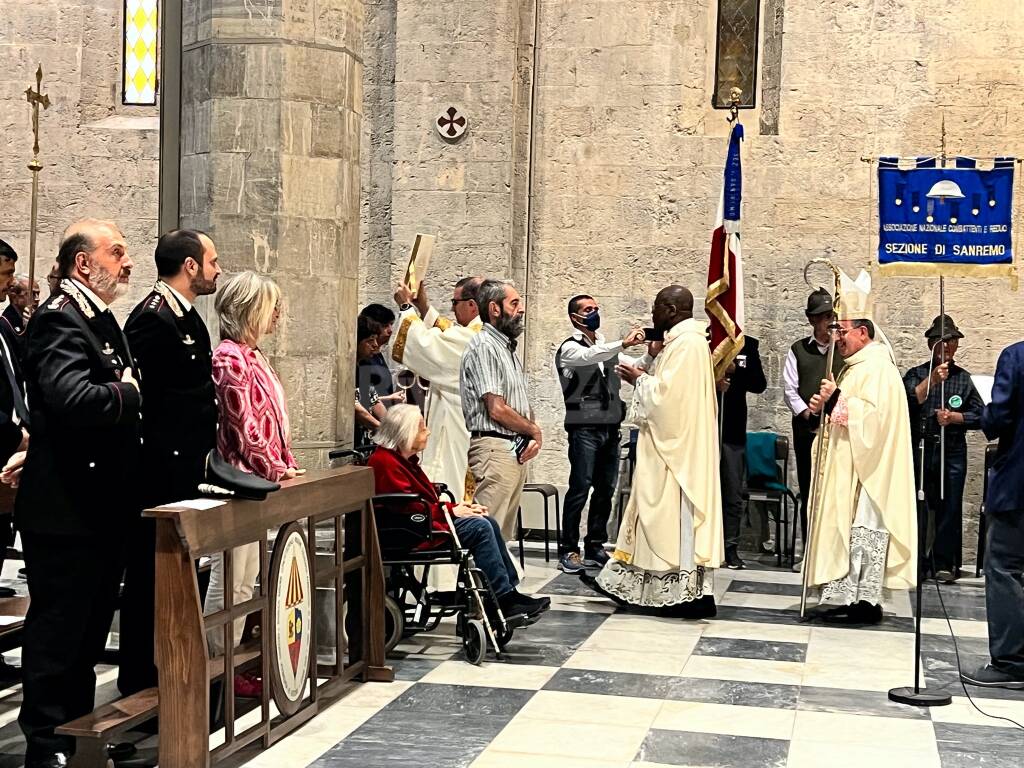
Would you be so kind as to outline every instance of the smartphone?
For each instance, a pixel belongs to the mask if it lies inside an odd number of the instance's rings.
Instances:
[[[644,333],[644,341],[649,342],[656,341],[660,342],[664,341],[664,332],[651,327],[646,327],[642,329]]]
[[[516,454],[517,459],[521,459],[524,453],[532,441],[532,438],[527,436],[519,435],[512,441],[512,451]]]

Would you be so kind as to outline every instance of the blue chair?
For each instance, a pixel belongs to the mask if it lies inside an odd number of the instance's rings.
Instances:
[[[787,485],[789,461],[789,440],[786,436],[770,432],[748,432],[746,443],[746,481],[749,501],[758,501],[766,504],[770,515],[773,506],[775,510],[774,518],[776,529],[776,548],[777,564],[782,567],[784,554],[793,564],[795,545],[795,525],[790,515],[791,508],[795,512],[798,508],[798,497]],[[792,526],[792,535],[788,538],[783,536],[784,526]]]

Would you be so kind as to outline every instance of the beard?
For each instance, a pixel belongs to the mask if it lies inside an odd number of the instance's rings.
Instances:
[[[515,339],[523,333],[525,324],[525,319],[523,315],[506,315],[503,310],[501,316],[495,320],[494,324],[496,329],[511,339]]]
[[[190,280],[189,287],[192,292],[197,296],[209,295],[215,293],[216,289],[216,277],[212,280],[208,280],[203,277],[202,273],[198,273],[195,277]]]
[[[112,275],[97,264],[92,269],[92,273],[90,276],[90,287],[99,297],[109,296],[110,300],[107,303],[123,296],[128,290],[128,283],[119,282],[119,276]]]

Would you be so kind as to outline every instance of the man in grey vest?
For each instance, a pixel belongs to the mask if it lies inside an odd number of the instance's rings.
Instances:
[[[566,412],[564,425],[567,433],[570,468],[569,486],[565,498],[559,546],[559,569],[567,573],[583,573],[586,565],[601,567],[609,559],[603,548],[618,471],[620,426],[626,412],[619,394],[620,380],[614,366],[622,356],[624,362],[635,365],[638,361],[620,354],[624,348],[642,343],[642,330],[633,330],[622,339],[608,342],[599,331],[600,316],[598,303],[590,295],[576,295],[568,302],[568,315],[574,331],[559,347],[555,356],[555,369],[561,386]],[[590,504],[582,559],[579,546],[581,515],[589,494]]]
[[[785,401],[793,413],[793,439],[800,493],[800,518],[802,539],[805,545],[807,540],[807,510],[811,481],[811,452],[819,421],[809,408],[810,398],[820,390],[822,380],[826,377],[826,360],[830,337],[830,326],[834,321],[835,316],[832,297],[827,290],[820,288],[809,295],[805,314],[813,330],[812,335],[794,342],[787,355],[783,373]],[[844,365],[841,355],[835,354],[832,373],[837,380]]]

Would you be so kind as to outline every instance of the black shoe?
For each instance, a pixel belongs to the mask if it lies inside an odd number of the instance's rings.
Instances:
[[[498,597],[499,606],[506,617],[522,614],[528,616],[532,616],[544,612],[550,608],[550,598],[535,598],[524,595],[514,589]]]
[[[26,568],[22,568],[18,569],[18,577],[21,579],[27,579]]]
[[[712,595],[706,595],[692,601],[669,606],[659,611],[662,616],[692,620],[714,618],[717,614],[717,608]]]
[[[0,586],[0,598],[11,598],[16,596],[17,592],[13,588]]]
[[[872,625],[879,624],[883,618],[883,611],[882,606],[864,601],[860,601],[856,603],[827,613],[822,617],[824,622],[849,625]]]
[[[39,760],[27,761],[24,768],[66,768],[70,759],[63,753],[57,753],[49,757]]]
[[[1024,690],[1024,678],[1016,677],[989,664],[972,673],[961,673],[961,680],[965,683],[979,687],[1004,688],[1014,690]]]
[[[106,748],[107,752],[108,758],[116,762],[130,758],[136,754],[137,750],[136,746],[129,742],[121,742],[114,744],[107,744]]]
[[[745,562],[739,557],[735,548],[730,548],[726,550],[725,560],[725,564],[728,569],[737,570],[745,569]]]
[[[583,566],[601,568],[611,559],[605,550],[602,548],[585,552],[583,559]]]
[[[580,576],[580,581],[585,585],[593,590],[600,595],[609,599],[616,603],[619,607],[626,608],[631,607],[629,603],[621,598],[607,591],[597,582],[596,578],[584,572]]]

